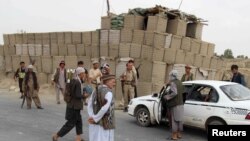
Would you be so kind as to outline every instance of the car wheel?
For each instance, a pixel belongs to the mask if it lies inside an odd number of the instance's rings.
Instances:
[[[211,119],[208,123],[206,127],[206,132],[208,135],[208,125],[225,125],[227,124],[223,121],[219,119]]]
[[[137,110],[136,115],[137,122],[140,126],[147,127],[149,126],[151,122],[150,119],[150,115],[149,111],[145,108],[141,108]]]
[[[209,125],[225,125],[225,124],[222,120],[214,119],[215,120],[211,120],[208,124]]]

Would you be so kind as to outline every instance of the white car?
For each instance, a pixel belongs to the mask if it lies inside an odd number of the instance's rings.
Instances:
[[[245,125],[250,125],[250,90],[242,85],[230,82],[219,81],[201,80],[194,81],[182,82],[185,88],[184,93],[185,100],[184,107],[184,124],[190,126],[200,128],[206,130],[208,125],[232,125],[236,124]],[[137,123],[142,126],[148,126],[152,124],[160,123],[162,121],[166,121],[166,112],[164,104],[165,100],[162,98],[162,94],[158,93],[154,93],[154,94],[146,96],[135,98],[130,101],[128,108],[128,114],[132,116],[136,117]]]

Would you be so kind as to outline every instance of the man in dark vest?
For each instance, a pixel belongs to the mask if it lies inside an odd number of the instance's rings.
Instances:
[[[232,76],[231,82],[235,82],[240,84],[244,86],[246,86],[245,79],[244,81],[244,76],[239,72],[238,71],[238,66],[236,65],[232,65],[231,68],[232,74],[233,72],[233,78]]]
[[[62,95],[64,94],[65,90],[65,88],[67,79],[66,75],[67,77],[67,72],[65,66],[65,62],[63,61],[61,61],[58,68],[57,67],[52,77],[52,85],[54,85],[55,83],[56,95],[57,104],[60,104],[60,93],[61,91]]]
[[[76,69],[77,77],[71,80],[70,83],[70,99],[68,103],[67,101],[66,115],[65,117],[67,121],[63,126],[57,133],[53,135],[52,140],[54,141],[58,141],[59,138],[64,136],[69,132],[75,127],[76,129],[76,140],[74,141],[82,141],[81,136],[82,132],[83,134],[82,127],[82,118],[80,112],[83,108],[83,99],[84,99],[86,95],[84,94],[83,93],[83,83],[82,83],[86,74],[85,73],[85,69],[81,67],[79,67]]]
[[[114,114],[115,110],[114,106],[115,106],[114,100],[112,92],[112,87],[113,89],[116,83],[115,80],[115,75],[104,75],[102,78],[103,85],[99,85],[96,91],[92,94],[88,104],[88,113],[90,118],[88,120],[89,124],[89,141],[114,141],[114,137],[115,119]]]
[[[41,105],[40,99],[38,94],[39,90],[39,85],[36,74],[37,73],[33,72],[33,67],[34,66],[30,65],[28,66],[28,70],[25,75],[22,86],[23,88],[21,89],[25,92],[24,93],[27,103],[27,109],[31,109],[31,105],[32,101],[32,99],[35,104],[38,110],[39,109],[43,109]]]
[[[21,97],[19,98],[23,98],[24,95],[23,92],[22,86],[23,80],[25,76],[26,69],[25,64],[26,63],[22,61],[21,63],[20,61],[20,68],[18,68],[14,76],[14,78],[15,82],[17,78],[18,78],[20,93],[21,93]]]
[[[177,70],[172,70],[169,75],[170,80],[169,84],[170,86],[170,90],[166,96],[165,94],[164,98],[167,100],[166,103],[168,108],[169,108],[171,116],[171,121],[172,134],[170,138],[173,140],[177,140],[178,138],[182,138],[181,133],[183,130],[183,119],[184,113],[183,98],[183,94],[184,88],[181,81],[177,79],[178,74]]]

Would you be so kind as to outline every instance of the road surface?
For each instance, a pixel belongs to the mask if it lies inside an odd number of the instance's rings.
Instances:
[[[39,110],[35,108],[34,103],[32,103],[32,110],[27,110],[25,105],[23,109],[20,108],[21,102],[18,93],[12,92],[5,90],[0,90],[0,141],[51,141],[51,134],[59,130],[64,123],[65,108],[65,104],[56,105],[55,98],[52,94],[40,95],[40,97],[44,110]],[[121,111],[116,111],[116,120],[115,141],[163,141],[167,140],[166,138],[170,136],[170,129],[165,125],[157,125],[147,128],[138,126],[134,118]],[[185,132],[183,134],[183,138],[179,141],[207,141],[205,132],[197,129],[185,128]],[[86,106],[82,113],[83,117],[83,129],[84,133],[83,138],[88,139],[88,130]],[[73,141],[75,136],[75,131],[74,129],[63,138],[59,141]]]

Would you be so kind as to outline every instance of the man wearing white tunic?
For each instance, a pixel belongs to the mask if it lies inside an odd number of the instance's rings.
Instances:
[[[88,121],[90,125],[89,126],[89,141],[114,141],[114,130],[115,126],[114,111],[114,101],[112,91],[111,89],[114,88],[115,84],[115,76],[113,75],[106,75],[102,77],[103,85],[99,85],[97,90],[92,94],[88,104],[88,111],[89,117]]]

